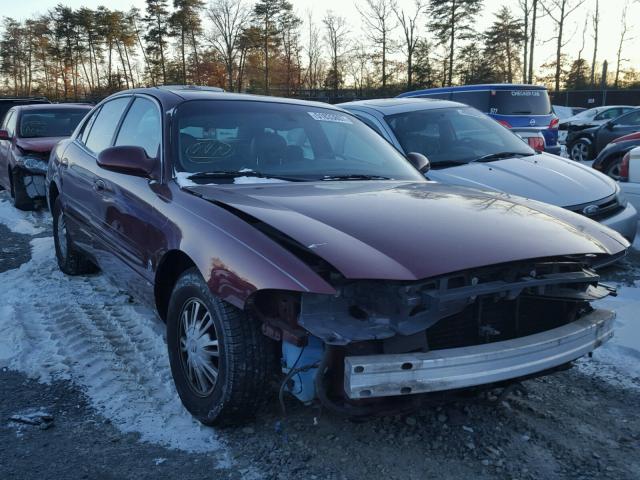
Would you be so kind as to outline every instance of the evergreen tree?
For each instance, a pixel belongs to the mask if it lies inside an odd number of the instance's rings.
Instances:
[[[459,41],[470,40],[474,35],[474,30],[473,26],[476,17],[482,8],[483,0],[430,0],[428,13],[431,18],[430,26],[439,44],[447,48],[447,59],[446,82],[449,86],[453,84],[454,61],[457,46]]]
[[[495,20],[491,26],[484,35],[485,39],[485,60],[496,69],[500,71],[501,82],[513,83],[516,72],[520,66],[520,55],[523,44],[526,41],[523,30],[523,23],[512,15],[511,11],[508,7],[504,6],[495,14]]]
[[[150,65],[153,70],[152,76],[155,78],[161,77],[164,84],[167,82],[167,66],[166,59],[167,45],[170,34],[170,27],[169,23],[170,17],[168,7],[167,0],[146,0],[147,6],[147,13],[143,20],[147,26],[147,30],[144,36],[146,44],[146,51]],[[159,67],[160,72],[157,71]]]

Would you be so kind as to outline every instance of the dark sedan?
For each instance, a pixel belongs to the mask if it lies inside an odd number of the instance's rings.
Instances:
[[[612,336],[613,312],[591,309],[589,302],[609,294],[590,264],[623,255],[630,244],[616,232],[563,209],[519,198],[427,182],[421,173],[429,165],[419,153],[405,157],[355,116],[325,104],[176,88],[130,90],[107,98],[84,120],[71,139],[61,142],[54,150],[47,177],[58,265],[67,274],[83,274],[97,267],[134,296],[154,306],[166,324],[169,359],[177,391],[187,409],[204,424],[239,422],[251,417],[263,400],[275,393],[268,387],[275,374],[280,374],[280,394],[287,391],[305,403],[318,400],[329,410],[359,417],[392,406],[404,408],[417,394],[504,381],[554,370],[593,350]]]
[[[620,180],[620,167],[622,159],[626,153],[636,147],[640,146],[640,132],[629,134],[613,140],[600,152],[594,161],[592,167],[606,174],[616,180]]]
[[[38,200],[44,199],[45,195],[44,181],[50,152],[56,143],[72,134],[77,125],[91,109],[91,106],[64,104],[43,104],[39,105],[16,106],[8,110],[0,130],[0,187],[9,190],[15,207],[24,210],[33,210]]]
[[[595,126],[580,130],[570,131],[567,136],[566,142],[568,154],[573,160],[582,161],[594,159],[610,142],[619,137],[640,131],[640,109],[637,108],[632,111],[622,115],[601,125]]]

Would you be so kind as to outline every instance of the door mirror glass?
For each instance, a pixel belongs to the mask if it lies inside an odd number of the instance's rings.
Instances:
[[[428,172],[430,168],[430,162],[426,156],[422,154],[415,152],[411,152],[406,155],[406,157],[412,165],[422,173]]]
[[[156,158],[150,158],[142,147],[136,146],[115,146],[102,150],[99,154],[97,160],[97,164],[104,169],[121,173],[149,178],[153,172],[156,162]]]

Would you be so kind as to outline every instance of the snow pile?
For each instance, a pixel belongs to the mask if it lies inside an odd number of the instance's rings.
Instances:
[[[608,297],[594,304],[596,308],[613,310],[617,313],[614,337],[600,348],[595,351],[593,357],[597,361],[582,360],[579,364],[579,368],[586,373],[600,377],[614,384],[629,388],[640,389],[640,287],[637,283],[632,286],[618,286],[618,297]]]
[[[36,218],[37,214],[30,212],[25,212],[18,210],[7,200],[4,198],[0,200],[0,223],[4,224],[14,233],[30,235],[35,235],[43,232],[45,230],[41,227],[37,226],[38,221]]]
[[[194,173],[186,172],[176,172],[175,175],[176,177],[176,181],[180,187],[184,187],[197,186],[198,184],[194,182],[189,178]]]
[[[138,432],[142,440],[189,451],[220,453],[220,466],[230,465],[225,450],[214,430],[202,426],[183,408],[172,382],[164,337],[164,327],[152,311],[133,304],[103,277],[67,277],[59,271],[55,259],[52,237],[32,239],[32,260],[18,268],[0,274],[0,362],[0,366],[18,370],[39,381],[48,382],[54,379],[69,379],[82,387],[95,407],[124,432]]]

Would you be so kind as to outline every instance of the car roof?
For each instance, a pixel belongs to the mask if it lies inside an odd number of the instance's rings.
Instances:
[[[545,86],[540,85],[518,84],[479,84],[475,85],[453,86],[418,90],[406,92],[397,96],[400,97],[409,97],[429,94],[446,93],[470,91],[497,90],[513,90],[517,89],[538,90],[547,90]]]
[[[18,105],[12,108],[15,110],[23,111],[54,110],[68,110],[72,109],[83,110],[89,110],[93,108],[90,104],[65,103],[59,104],[44,103],[42,104],[38,104]]]
[[[376,111],[385,115],[390,115],[414,111],[456,107],[471,108],[466,105],[461,103],[447,100],[420,98],[391,98],[389,99],[376,99],[357,101],[340,104],[339,106],[348,110],[352,108],[355,110],[371,110]]]
[[[193,87],[185,88],[185,86],[162,86],[158,87],[150,87],[125,90],[117,93],[107,98],[115,98],[122,95],[140,94],[144,94],[152,96],[158,99],[166,107],[170,108],[185,101],[194,100],[206,100],[251,101],[273,103],[279,103],[297,105],[305,105],[322,108],[340,110],[342,109],[326,103],[287,98],[238,93],[230,93],[215,87]]]

